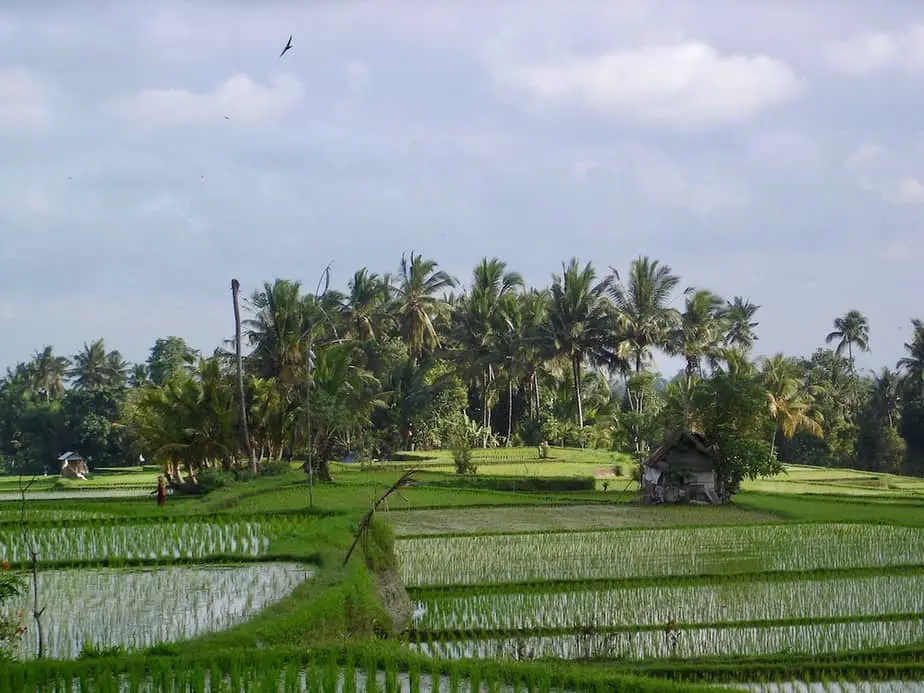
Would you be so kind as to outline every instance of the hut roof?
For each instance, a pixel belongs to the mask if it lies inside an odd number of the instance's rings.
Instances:
[[[715,462],[715,454],[702,435],[694,432],[685,431],[667,438],[662,445],[655,449],[644,462],[644,466],[653,466],[659,463],[668,461],[669,453],[679,450],[693,450],[711,462]]]
[[[59,456],[57,459],[62,462],[71,461],[80,461],[84,460],[83,456],[76,452],[68,451]]]

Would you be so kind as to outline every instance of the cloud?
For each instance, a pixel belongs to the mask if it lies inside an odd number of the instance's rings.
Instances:
[[[820,147],[817,142],[806,134],[790,130],[777,130],[758,133],[749,137],[745,143],[744,152],[749,159],[762,167],[768,168],[799,171],[818,168],[822,163],[824,158]]]
[[[285,116],[302,98],[304,90],[300,82],[291,76],[278,76],[265,85],[260,84],[243,74],[236,74],[210,92],[195,92],[185,89],[145,89],[133,94],[117,97],[108,104],[108,109],[111,114],[144,128],[170,127],[220,122],[226,115],[236,123],[260,124],[277,120]]]
[[[685,165],[659,150],[640,144],[628,144],[613,149],[601,156],[587,152],[580,158],[572,162],[569,168],[572,176],[576,181],[589,182],[597,178],[615,175],[633,185],[644,197],[653,202],[682,209],[702,217],[713,215],[720,212],[743,208],[749,204],[751,196],[746,186],[738,180],[724,175],[702,161],[693,166]]]
[[[52,121],[53,105],[53,90],[44,80],[29,71],[19,68],[0,68],[0,130],[29,130],[40,129],[49,125]]]
[[[904,238],[891,241],[885,245],[880,254],[887,260],[898,261],[904,261],[913,260],[919,257],[922,251],[922,246],[919,240],[915,239]]]
[[[553,63],[499,68],[496,76],[503,82],[527,92],[540,101],[555,104],[577,103],[590,109],[678,129],[701,129],[745,120],[767,108],[798,96],[803,89],[803,84],[790,67],[782,61],[760,54],[723,55],[710,45],[696,40],[679,43],[656,45],[634,50],[616,51],[590,58],[573,57]]]
[[[847,39],[829,44],[825,52],[825,56],[830,66],[840,71],[857,76],[867,75],[887,70],[898,70],[917,71],[924,70],[924,25],[915,25],[905,31],[888,32],[882,31],[866,32]]]
[[[858,147],[847,157],[846,166],[862,189],[879,195],[882,199],[895,204],[924,204],[924,184],[915,171],[916,165],[879,144],[867,143]]]

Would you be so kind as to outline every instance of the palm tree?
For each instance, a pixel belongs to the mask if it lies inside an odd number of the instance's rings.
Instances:
[[[881,421],[887,421],[889,429],[895,427],[894,415],[901,403],[901,380],[897,373],[884,366],[878,375],[873,371],[873,385],[870,400],[870,405],[877,418]]]
[[[519,312],[522,323],[518,358],[523,368],[525,379],[531,389],[530,406],[534,420],[538,421],[542,403],[539,376],[543,367],[556,353],[555,343],[548,329],[551,295],[547,290],[532,290],[518,295],[520,305]]]
[[[480,383],[482,404],[482,426],[485,432],[485,443],[491,432],[492,387],[496,375],[495,368],[504,366],[503,362],[509,355],[509,351],[503,354],[505,346],[510,347],[511,343],[503,343],[504,336],[511,328],[502,317],[505,302],[525,285],[519,273],[508,271],[506,263],[496,258],[483,258],[474,270],[470,293],[462,298],[456,311],[455,330],[457,342],[470,373],[478,376],[473,379]],[[513,306],[506,305],[508,312]]]
[[[349,284],[349,293],[346,299],[343,311],[350,325],[351,333],[363,341],[375,340],[380,336],[381,326],[385,317],[385,309],[390,299],[390,285],[376,273],[369,273],[367,268],[362,268],[355,273]]]
[[[108,353],[106,357],[106,386],[117,389],[124,388],[130,374],[131,364],[126,361],[118,350],[113,350]]]
[[[70,362],[68,358],[55,356],[51,346],[45,346],[42,351],[35,354],[32,362],[34,390],[44,398],[46,402],[59,397],[63,394],[65,389],[64,380],[67,376]]]
[[[579,428],[583,428],[584,418],[581,382],[581,369],[585,358],[595,363],[604,363],[612,367],[619,365],[620,361],[614,348],[614,322],[611,308],[606,299],[607,292],[611,290],[612,280],[608,277],[597,283],[595,270],[589,262],[581,269],[577,258],[572,258],[568,264],[562,263],[562,275],[553,275],[549,318],[551,337],[554,342],[557,354],[568,359],[572,372],[576,410],[576,423]]]
[[[912,319],[912,324],[913,332],[911,341],[904,344],[907,355],[900,358],[897,364],[897,368],[905,372],[910,382],[913,382],[919,385],[924,381],[924,321],[917,319]]]
[[[798,431],[803,430],[820,438],[822,434],[822,419],[820,414],[814,407],[814,401],[810,393],[806,391],[803,374],[799,365],[796,361],[781,354],[762,359],[762,380],[767,392],[768,409],[776,424],[771,440],[771,457],[774,452],[777,432],[781,432],[788,440]]]
[[[397,284],[394,288],[396,296],[396,312],[400,322],[401,331],[413,358],[417,361],[425,353],[439,346],[440,341],[434,322],[438,316],[446,311],[446,302],[437,296],[441,292],[453,288],[457,285],[457,281],[444,271],[437,271],[437,263],[411,251],[409,256],[403,253],[400,264]]]
[[[859,349],[865,352],[869,352],[869,325],[866,317],[859,310],[850,310],[842,317],[836,318],[833,323],[835,329],[826,336],[825,343],[829,344],[837,340],[838,342],[835,352],[838,356],[842,356],[844,350],[847,350],[849,361],[853,360],[852,348],[855,344]]]
[[[89,344],[84,343],[82,350],[73,357],[73,366],[68,374],[74,381],[75,389],[86,391],[101,389],[107,385],[109,379],[107,355],[103,338],[101,338]]]
[[[232,278],[231,285],[235,334],[234,344],[238,401],[241,429],[244,443],[244,448],[247,454],[251,473],[257,473],[257,460],[248,428],[247,405],[245,397],[242,346],[242,326],[240,306],[240,283],[236,278]]]
[[[256,316],[242,323],[247,327],[247,338],[253,349],[247,360],[252,362],[256,374],[263,378],[276,378],[280,385],[287,387],[297,381],[305,360],[305,346],[307,333],[305,300],[302,295],[300,282],[280,279],[276,279],[273,283],[264,283],[262,291],[253,293],[249,303]]]
[[[151,381],[150,370],[146,363],[136,363],[131,366],[131,368],[128,379],[130,387],[137,389]]]
[[[754,316],[760,307],[739,296],[735,296],[732,301],[727,303],[723,311],[723,316],[728,327],[724,341],[726,346],[739,348],[746,352],[750,351],[753,347],[754,342],[758,339],[753,329],[759,326],[759,322],[754,321]]]
[[[638,257],[630,266],[626,282],[621,282],[618,273],[614,269],[608,289],[613,299],[625,351],[634,362],[636,372],[640,372],[644,363],[650,360],[652,347],[666,346],[671,331],[680,321],[679,311],[669,307],[672,293],[679,283],[679,278],[671,272],[671,268],[647,257]]]
[[[684,356],[686,363],[685,371],[688,378],[697,375],[702,376],[702,358],[708,358],[714,364],[720,356],[719,346],[723,341],[723,333],[722,309],[725,302],[719,296],[707,290],[697,290],[687,296],[685,308],[679,323],[673,331],[669,352]]]

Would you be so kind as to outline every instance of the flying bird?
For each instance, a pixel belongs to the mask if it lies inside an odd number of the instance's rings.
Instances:
[[[287,52],[292,48],[292,41],[293,37],[291,34],[286,45],[280,54],[279,58],[282,58],[285,54]]]

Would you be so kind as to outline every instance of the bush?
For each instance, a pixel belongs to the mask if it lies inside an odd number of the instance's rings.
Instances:
[[[285,475],[291,471],[289,464],[283,461],[273,461],[261,465],[259,475],[265,477],[276,477]]]
[[[231,485],[235,480],[235,476],[230,472],[217,468],[208,468],[199,472],[197,476],[198,484],[204,494]]]
[[[477,470],[477,465],[472,459],[471,445],[466,435],[462,434],[455,435],[451,447],[454,464],[458,474],[475,474]]]

